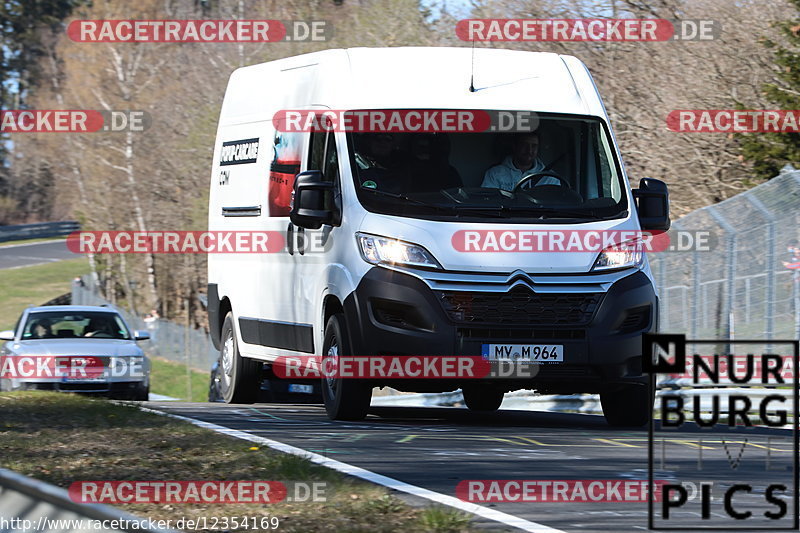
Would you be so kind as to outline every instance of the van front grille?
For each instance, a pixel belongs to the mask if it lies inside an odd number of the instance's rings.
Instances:
[[[479,327],[461,327],[457,329],[459,337],[467,339],[492,340],[506,339],[517,340],[559,340],[586,339],[586,330],[580,329],[545,329],[541,328],[531,329],[492,327],[483,328]]]
[[[536,293],[524,287],[518,287],[508,292],[476,292],[438,291],[437,296],[449,318],[458,324],[487,324],[529,326],[547,325],[560,326],[579,326],[589,324],[602,298],[602,293]]]

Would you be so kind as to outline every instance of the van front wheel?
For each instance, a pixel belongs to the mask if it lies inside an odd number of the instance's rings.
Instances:
[[[602,409],[607,422],[612,426],[643,426],[649,422],[652,412],[654,397],[648,385],[640,385],[628,385],[604,391],[600,395]]]
[[[494,389],[486,387],[463,387],[462,390],[464,401],[468,408],[473,411],[496,411],[500,406],[504,398],[504,392]]]
[[[257,400],[261,381],[263,365],[260,361],[242,357],[239,352],[237,340],[233,326],[234,322],[232,313],[228,312],[224,320],[221,335],[220,358],[218,366],[219,392],[226,403],[239,403],[248,404],[253,403]]]
[[[329,376],[323,375],[321,386],[324,403],[328,417],[333,420],[360,420],[366,417],[370,405],[371,395],[371,387],[357,379],[336,377],[335,373],[339,356],[352,355],[346,333],[343,313],[338,313],[331,316],[326,325],[323,344],[321,368],[334,375]]]

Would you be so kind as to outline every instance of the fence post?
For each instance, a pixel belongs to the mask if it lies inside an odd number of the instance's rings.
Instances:
[[[187,401],[192,402],[191,368],[191,361],[190,363],[191,352],[189,344],[190,340],[190,329],[191,325],[190,312],[190,299],[185,297],[184,302],[186,310],[186,322],[184,330],[184,346],[186,370],[187,386],[187,394],[188,396]]]
[[[725,319],[726,338],[730,339],[731,335],[731,322],[730,318],[733,311],[733,302],[735,291],[736,257],[737,233],[734,227],[728,223],[724,217],[714,205],[707,208],[711,215],[723,229],[727,234],[726,238],[727,242],[726,251],[727,274],[726,287],[727,296],[725,304],[725,308],[721,310],[722,314]],[[728,348],[730,354],[730,345]]]
[[[776,251],[775,216],[766,207],[760,199],[751,194],[744,196],[759,212],[767,221],[766,257],[767,273],[767,301],[765,307],[765,313],[766,329],[765,333],[766,339],[771,340],[774,338],[774,321],[776,293],[775,266],[776,268]]]

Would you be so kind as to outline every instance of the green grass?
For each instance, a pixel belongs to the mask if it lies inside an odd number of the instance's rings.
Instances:
[[[71,281],[77,276],[85,274],[89,271],[88,261],[84,258],[79,258],[21,268],[0,270],[0,330],[11,329],[25,308],[32,305],[40,305],[71,290]]]
[[[304,458],[283,453],[201,428],[182,421],[141,411],[133,405],[124,405],[73,394],[31,391],[0,393],[0,466],[66,488],[76,481],[109,480],[250,480],[324,482],[326,501],[308,502],[281,502],[268,505],[211,503],[170,505],[153,503],[117,504],[123,510],[155,520],[227,516],[276,517],[280,520],[279,531],[289,533],[376,532],[414,531],[444,533],[474,531],[463,514],[436,506],[428,510],[409,506],[389,494],[387,489],[366,483],[312,463]]]
[[[424,510],[419,517],[418,522],[424,531],[440,533],[459,533],[467,530],[470,522],[470,516],[463,512],[448,507],[438,506],[433,506]]]
[[[151,392],[185,400],[189,399],[187,374],[185,365],[156,357],[151,357]],[[190,374],[191,378],[191,401],[202,402],[207,401],[210,376],[210,372],[202,372],[192,369]]]

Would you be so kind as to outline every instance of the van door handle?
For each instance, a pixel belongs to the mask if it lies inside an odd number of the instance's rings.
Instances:
[[[290,255],[294,254],[293,244],[294,242],[294,227],[291,221],[288,225],[286,233],[287,237],[287,250]]]

